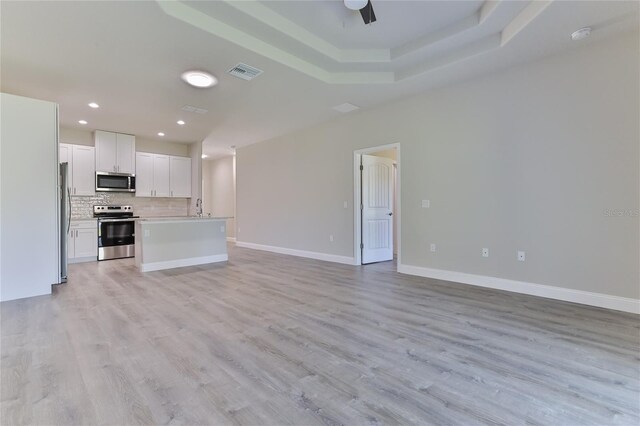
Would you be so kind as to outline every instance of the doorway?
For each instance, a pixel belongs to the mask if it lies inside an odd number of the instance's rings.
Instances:
[[[354,151],[354,253],[355,263],[359,265],[393,260],[396,256],[399,264],[401,255],[400,232],[401,228],[400,199],[400,143],[391,144],[363,149]]]

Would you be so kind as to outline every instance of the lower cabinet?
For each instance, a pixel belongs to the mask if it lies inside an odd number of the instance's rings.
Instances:
[[[87,261],[96,261],[98,252],[97,243],[98,234],[97,229],[97,220],[86,220],[84,221],[72,221],[70,226],[68,242],[68,259],[69,263],[75,263]]]

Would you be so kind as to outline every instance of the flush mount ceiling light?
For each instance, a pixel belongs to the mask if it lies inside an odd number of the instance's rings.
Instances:
[[[158,132],[157,135],[161,137],[165,136],[166,135],[162,132]]]
[[[207,158],[209,156],[205,154],[202,154],[201,157],[203,159]]]
[[[185,121],[181,120],[179,120],[178,119],[177,124],[181,126],[185,125]]]
[[[576,31],[571,34],[571,39],[575,41],[581,40],[589,36],[591,32],[591,28],[589,27],[585,27]]]
[[[210,87],[217,84],[217,79],[212,75],[203,71],[193,70],[191,71],[184,72],[181,76],[182,79],[189,84],[195,87],[201,88],[205,88]]]
[[[94,108],[94,109],[99,108],[99,104],[95,103],[96,102],[92,102],[88,104],[89,107]]]
[[[367,5],[368,1],[369,0],[344,0],[345,7],[352,10],[359,10],[363,8]]]
[[[79,120],[78,123],[84,125],[86,125],[88,122],[85,120]]]

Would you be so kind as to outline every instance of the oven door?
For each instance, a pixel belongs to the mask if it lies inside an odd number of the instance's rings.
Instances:
[[[98,222],[98,247],[106,247],[124,245],[130,245],[135,243],[134,228],[135,224],[135,220],[127,219],[100,219]]]
[[[98,219],[98,260],[104,260],[131,257],[135,256],[135,236],[134,232],[135,220],[129,219]]]

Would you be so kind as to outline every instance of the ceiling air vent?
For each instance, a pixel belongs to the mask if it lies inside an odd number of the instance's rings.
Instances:
[[[181,110],[189,112],[191,112],[199,114],[205,114],[209,111],[206,109],[200,108],[189,105],[186,105],[182,107]]]
[[[236,77],[246,80],[251,80],[256,77],[263,73],[263,71],[253,67],[247,65],[242,63],[240,63],[228,71],[228,73]]]

